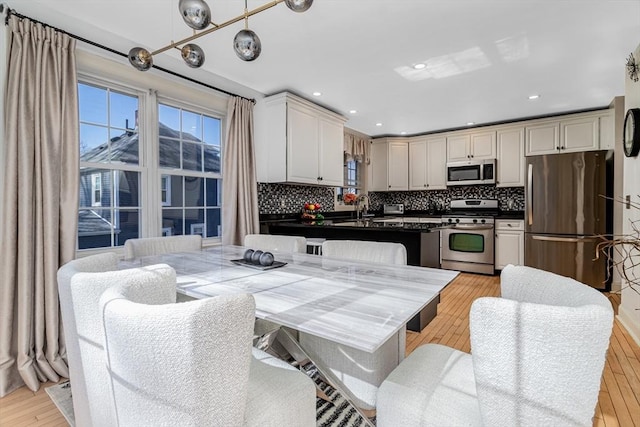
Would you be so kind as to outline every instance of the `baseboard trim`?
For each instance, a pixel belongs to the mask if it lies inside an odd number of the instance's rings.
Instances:
[[[640,346],[640,324],[633,319],[632,313],[628,313],[627,309],[623,305],[619,305],[617,319],[621,324],[627,331],[634,341]]]

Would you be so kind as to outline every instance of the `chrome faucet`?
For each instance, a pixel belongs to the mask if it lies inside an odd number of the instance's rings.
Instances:
[[[366,194],[362,194],[357,197],[356,202],[356,219],[359,220],[364,219],[364,215],[368,214],[367,213],[367,208],[370,202],[369,196]],[[365,200],[366,198],[366,205],[362,205]]]

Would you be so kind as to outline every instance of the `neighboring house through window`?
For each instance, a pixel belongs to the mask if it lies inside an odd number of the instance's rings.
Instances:
[[[91,182],[92,206],[101,206],[102,189],[101,180],[101,176],[98,172],[91,175]]]

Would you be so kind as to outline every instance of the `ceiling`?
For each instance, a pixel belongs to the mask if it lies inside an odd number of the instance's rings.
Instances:
[[[413,134],[497,122],[607,106],[615,96],[624,95],[625,60],[640,42],[640,0],[316,0],[306,13],[294,13],[282,4],[250,18],[249,26],[262,40],[262,55],[252,63],[239,60],[232,49],[233,36],[244,26],[240,22],[197,40],[207,57],[201,70],[188,69],[175,49],[154,57],[154,63],[247,97],[259,97],[289,90],[348,117],[347,127],[371,136]],[[25,15],[126,53],[134,45],[154,50],[192,34],[179,15],[176,0],[9,0],[9,7]],[[244,12],[243,0],[209,0],[214,22],[221,23]],[[248,0],[249,10],[262,5],[268,0]],[[411,68],[419,62],[427,65],[422,71]],[[536,94],[541,97],[532,101],[527,97]],[[316,91],[323,93],[317,98],[311,94]]]

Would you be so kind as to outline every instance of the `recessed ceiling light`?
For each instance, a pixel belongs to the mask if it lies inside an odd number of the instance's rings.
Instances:
[[[401,134],[401,135],[405,135],[408,133],[406,131],[402,131]]]
[[[467,122],[466,125],[470,126],[475,124],[475,122]]]
[[[313,96],[321,96],[322,94],[321,92],[315,91],[317,92],[313,92]]]
[[[419,64],[415,64],[414,63],[413,68],[417,70],[422,69],[426,67],[426,64],[422,63],[417,63]]]
[[[357,112],[357,110],[353,110],[355,109],[351,110],[348,112],[351,114],[356,114]]]
[[[381,127],[382,125],[382,123],[378,122],[380,123],[376,123],[376,126]]]
[[[530,100],[534,100],[539,98],[540,96],[541,95],[533,94],[535,95],[531,95],[527,98]]]

